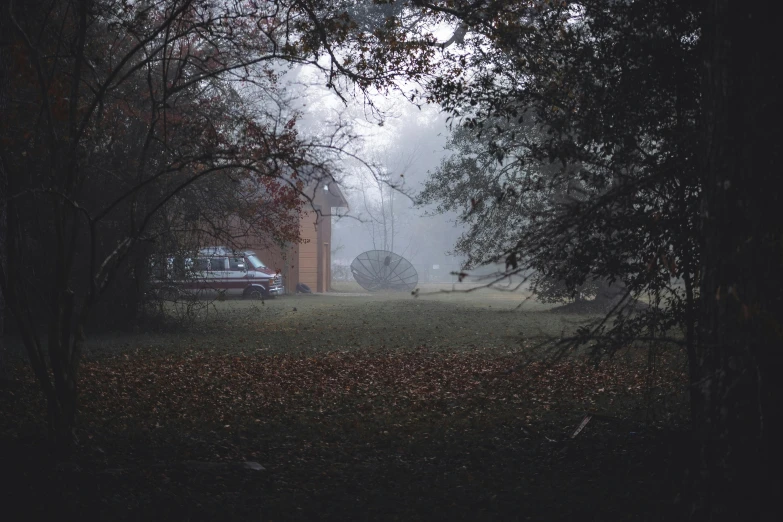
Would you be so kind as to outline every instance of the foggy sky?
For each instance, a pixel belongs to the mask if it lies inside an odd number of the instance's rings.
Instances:
[[[455,224],[456,215],[432,215],[432,208],[414,207],[412,199],[422,187],[430,171],[436,168],[445,154],[444,147],[450,134],[445,115],[434,104],[419,108],[409,102],[398,92],[373,96],[371,100],[376,109],[370,109],[361,97],[347,97],[347,105],[335,94],[324,87],[317,73],[300,66],[288,75],[289,91],[296,92],[294,106],[303,113],[298,126],[303,133],[318,132],[331,122],[339,120],[350,124],[357,136],[351,152],[388,174],[391,181],[401,187],[394,197],[395,232],[394,251],[410,260],[421,271],[439,265],[439,272],[458,270],[460,259],[447,255],[464,228]],[[345,216],[334,216],[332,238],[333,262],[349,263],[356,255],[374,248],[371,229],[371,219],[365,208],[365,198],[373,205],[380,205],[380,195],[375,187],[371,188],[375,175],[358,161],[347,160],[340,173],[340,187],[351,207],[348,211],[340,210]],[[376,239],[375,248],[381,248],[380,242]]]

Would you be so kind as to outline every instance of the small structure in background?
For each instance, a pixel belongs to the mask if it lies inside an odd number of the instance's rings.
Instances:
[[[365,289],[369,291],[387,290],[404,291],[412,291],[418,283],[418,273],[411,263],[403,257],[391,252],[383,250],[374,250],[365,252],[356,257],[351,265],[351,271],[355,280]]]

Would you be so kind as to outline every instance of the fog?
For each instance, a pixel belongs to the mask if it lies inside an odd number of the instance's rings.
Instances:
[[[349,209],[332,209],[332,264],[346,266],[360,253],[374,249],[390,250],[410,260],[419,272],[420,281],[451,281],[457,279],[452,273],[460,270],[463,258],[452,254],[453,246],[463,230],[454,213],[440,214],[433,207],[416,205],[415,200],[430,172],[437,167],[446,154],[444,147],[450,134],[446,115],[435,105],[413,105],[398,91],[378,93],[367,98],[346,96],[342,99],[324,87],[318,73],[305,67],[297,67],[287,75],[293,105],[300,113],[299,127],[303,133],[319,133],[329,126],[346,125],[354,135],[349,152],[340,166],[338,176],[339,187],[349,204]],[[411,86],[401,85],[403,92]]]

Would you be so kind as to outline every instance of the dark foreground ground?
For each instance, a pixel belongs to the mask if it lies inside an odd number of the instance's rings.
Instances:
[[[78,448],[72,458],[53,460],[42,449],[42,403],[24,361],[12,357],[12,383],[0,391],[0,506],[5,520],[494,520],[674,520],[685,512],[678,500],[686,454],[678,426],[683,424],[683,379],[676,354],[658,353],[655,373],[647,373],[647,355],[634,350],[593,368],[576,357],[554,363],[535,348],[543,338],[568,335],[585,317],[556,315],[534,305],[518,309],[508,294],[428,297],[309,296],[276,299],[262,305],[235,301],[218,304],[183,333],[94,337],[84,367]],[[583,430],[571,438],[587,413],[592,415]]]

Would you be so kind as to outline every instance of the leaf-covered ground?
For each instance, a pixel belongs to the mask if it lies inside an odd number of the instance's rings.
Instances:
[[[682,463],[677,425],[682,422],[684,377],[676,353],[659,353],[654,375],[647,372],[647,355],[635,350],[594,367],[576,357],[554,363],[533,349],[544,336],[563,336],[582,319],[555,316],[539,309],[514,309],[518,301],[484,295],[475,299],[312,296],[279,299],[262,304],[223,302],[185,332],[95,338],[84,363],[78,449],[71,459],[55,463],[40,454],[43,406],[31,375],[20,360],[13,360],[13,381],[0,392],[3,474],[13,485],[2,490],[4,505],[20,510],[21,519],[74,516],[116,520],[567,520],[669,520],[681,512],[675,501]],[[570,438],[587,413],[593,414],[581,433]],[[264,469],[242,468],[244,462],[259,463]]]

